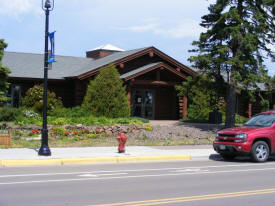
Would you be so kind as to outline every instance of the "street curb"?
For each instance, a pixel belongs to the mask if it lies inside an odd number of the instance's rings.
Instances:
[[[169,156],[144,156],[118,157],[106,157],[84,158],[74,158],[50,159],[28,160],[0,160],[0,166],[4,167],[11,166],[24,166],[43,165],[60,165],[88,163],[95,163],[114,162],[118,163],[123,162],[128,162],[149,161],[158,161],[179,160],[191,160],[191,156],[189,155],[171,155]]]

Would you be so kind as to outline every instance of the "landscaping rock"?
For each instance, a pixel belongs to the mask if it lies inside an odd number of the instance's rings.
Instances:
[[[83,125],[82,124],[78,124],[77,123],[76,128],[79,129],[83,128]]]

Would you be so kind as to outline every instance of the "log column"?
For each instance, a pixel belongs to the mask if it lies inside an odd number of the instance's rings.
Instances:
[[[127,90],[128,104],[130,107],[131,105],[131,90],[129,85],[127,88]]]
[[[187,96],[184,96],[183,99],[183,103],[182,110],[183,108],[182,112],[183,110],[182,115],[182,117],[185,121],[187,118],[187,103],[188,101]]]
[[[252,106],[251,102],[248,106],[248,118],[251,118],[252,116]]]

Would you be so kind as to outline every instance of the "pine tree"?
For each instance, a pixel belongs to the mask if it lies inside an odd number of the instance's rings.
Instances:
[[[83,106],[87,108],[93,112],[96,116],[115,117],[129,117],[130,113],[130,107],[128,103],[128,99],[125,88],[123,85],[123,81],[120,79],[120,75],[114,65],[109,65],[102,69],[99,73],[94,80],[92,80],[88,86],[86,95],[83,102]]]
[[[8,99],[6,96],[7,91],[9,87],[8,79],[8,75],[11,71],[6,67],[3,67],[1,62],[4,54],[4,50],[7,46],[3,39],[0,39],[0,106],[9,100]]]
[[[205,32],[201,33],[199,40],[192,43],[197,48],[190,51],[198,53],[198,55],[190,57],[190,61],[194,63],[194,66],[211,76],[216,82],[222,79],[222,76],[227,76],[226,80],[227,84],[226,127],[231,127],[235,125],[236,88],[246,83],[247,87],[256,86],[256,82],[260,80],[260,71],[266,72],[263,65],[263,58],[269,56],[274,59],[274,52],[270,49],[269,45],[274,43],[274,0],[217,0],[215,4],[210,5],[208,9],[210,13],[202,17],[202,21],[201,26],[208,30]]]

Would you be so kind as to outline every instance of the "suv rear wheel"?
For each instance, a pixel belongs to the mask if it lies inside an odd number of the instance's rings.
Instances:
[[[267,161],[267,160],[269,157],[270,151],[269,147],[267,143],[263,141],[258,141],[254,143],[251,150],[251,155],[252,159],[256,162],[263,162]]]

